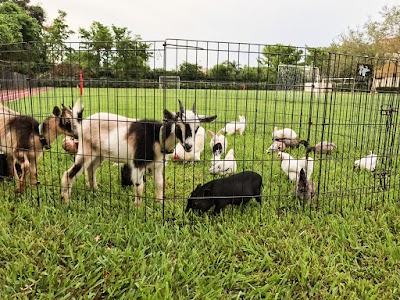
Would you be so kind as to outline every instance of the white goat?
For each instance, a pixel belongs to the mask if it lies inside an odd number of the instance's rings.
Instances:
[[[272,138],[273,140],[278,139],[296,139],[297,137],[297,135],[295,131],[289,128],[277,129],[279,128],[275,127],[274,128],[272,135]]]
[[[361,158],[360,160],[356,160],[354,163],[354,169],[364,169],[372,171],[375,171],[376,168],[378,155],[372,153],[374,152],[370,151],[370,154],[365,157]]]
[[[194,145],[194,134],[201,123],[214,121],[218,116],[204,117],[199,117],[196,112],[195,102],[191,110],[185,110],[180,100],[180,112],[172,113],[164,109],[164,123],[148,120],[133,121],[125,117],[108,113],[97,113],[83,120],[77,117],[82,114],[83,106],[79,100],[73,108],[74,121],[77,118],[77,130],[79,138],[79,144],[74,165],[64,173],[61,183],[61,195],[65,202],[69,202],[72,186],[75,178],[85,171],[88,185],[96,190],[97,186],[95,174],[97,169],[105,159],[115,162],[128,164],[131,169],[131,177],[135,190],[135,203],[140,207],[144,187],[143,176],[146,169],[151,168],[154,172],[156,195],[158,201],[163,202],[163,187],[164,183],[163,172],[165,166],[164,155],[172,152],[179,141],[186,151],[190,151]]]
[[[209,172],[212,174],[217,174],[221,175],[232,174],[236,172],[237,168],[237,164],[234,155],[235,154],[233,149],[230,149],[223,160],[215,160],[215,155],[214,157],[214,161],[213,165],[209,168]]]
[[[245,130],[246,126],[246,121],[245,116],[239,115],[239,122],[235,121],[231,122],[226,124],[224,128],[221,129],[222,131],[228,135],[232,135],[236,133],[239,133],[241,136]]]
[[[205,139],[205,129],[201,126],[200,126],[197,131],[194,137],[194,147],[189,151],[185,151],[185,150],[182,145],[178,143],[176,146],[174,151],[172,157],[174,160],[185,161],[199,161],[201,153],[204,149]]]
[[[307,174],[307,179],[309,180],[313,172],[314,164],[314,159],[310,157],[309,156],[308,160],[304,157],[300,159],[296,159],[291,156],[287,153],[283,152],[278,152],[278,158],[282,161],[281,163],[281,167],[282,169],[291,181],[297,181],[301,169],[304,169],[306,174]]]
[[[207,130],[208,135],[211,137],[210,146],[213,152],[213,153],[218,152],[220,154],[225,154],[228,146],[228,142],[226,138],[222,133],[222,129],[221,128],[215,135],[213,131],[209,130]]]

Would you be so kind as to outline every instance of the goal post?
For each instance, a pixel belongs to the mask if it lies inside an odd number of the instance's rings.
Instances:
[[[158,81],[160,90],[161,89],[165,88],[170,89],[180,89],[180,76],[172,76],[170,75],[166,76],[162,75],[160,76]]]

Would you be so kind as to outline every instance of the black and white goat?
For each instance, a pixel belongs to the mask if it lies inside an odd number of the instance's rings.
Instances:
[[[30,172],[30,184],[37,185],[37,165],[38,159],[43,155],[43,149],[49,148],[59,135],[63,134],[73,136],[72,116],[72,112],[64,106],[61,110],[57,105],[53,109],[53,114],[40,123],[31,116],[22,115],[0,104],[0,151],[6,155],[10,172],[18,182],[16,189],[17,192],[21,192],[25,186],[26,177]],[[21,166],[21,177],[19,177],[16,167],[16,163]]]
[[[85,171],[88,185],[96,190],[97,186],[95,175],[97,169],[105,159],[119,163],[128,164],[131,169],[131,176],[135,191],[135,202],[138,207],[141,203],[144,185],[143,178],[146,169],[153,168],[155,180],[156,195],[157,201],[163,202],[163,171],[165,163],[164,157],[165,153],[172,153],[177,143],[181,144],[186,151],[190,151],[194,145],[194,136],[201,123],[213,122],[218,116],[199,117],[196,112],[196,107],[194,103],[192,110],[186,110],[179,100],[180,110],[176,114],[164,109],[164,123],[152,120],[134,120],[121,116],[108,113],[97,113],[83,120],[77,122],[77,127],[79,143],[74,165],[64,173],[61,183],[62,189],[62,196],[65,202],[69,203],[72,185],[76,177]],[[84,108],[79,100],[73,108],[73,116],[78,120]]]

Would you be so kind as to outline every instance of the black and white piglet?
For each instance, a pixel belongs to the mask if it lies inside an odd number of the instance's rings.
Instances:
[[[231,176],[213,180],[203,185],[199,184],[195,190],[190,195],[185,212],[188,212],[190,209],[204,212],[208,211],[211,207],[215,206],[214,210],[214,214],[218,214],[226,205],[231,204],[238,205],[245,204],[250,201],[251,198],[255,198],[261,204],[261,197],[262,177],[257,173],[250,171],[244,171],[242,172]]]

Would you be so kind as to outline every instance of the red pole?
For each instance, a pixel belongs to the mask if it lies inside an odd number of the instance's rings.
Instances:
[[[84,95],[83,94],[83,77],[82,70],[80,70],[79,77],[79,82],[80,92],[80,96]]]

